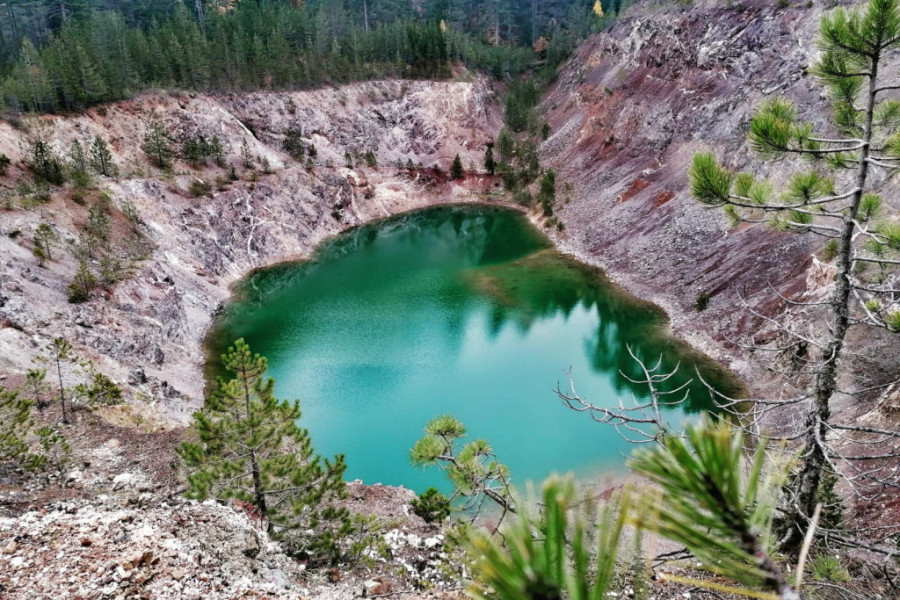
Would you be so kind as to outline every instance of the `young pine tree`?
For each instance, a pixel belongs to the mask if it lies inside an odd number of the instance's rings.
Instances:
[[[30,410],[31,404],[28,400],[19,397],[18,393],[0,387],[0,475],[8,474],[23,466],[29,450],[24,434],[31,428]]]
[[[71,144],[68,155],[68,170],[76,188],[86,188],[90,183],[90,175],[88,171],[88,158],[83,146],[80,141],[76,139]]]
[[[26,392],[30,397],[29,399],[41,414],[45,408],[49,405],[49,401],[47,397],[49,392],[49,386],[46,382],[46,369],[35,368],[27,371],[26,375],[25,388]]]
[[[78,266],[72,280],[67,289],[68,301],[74,304],[86,302],[90,298],[90,294],[97,285],[97,280],[87,263],[83,260],[79,260]]]
[[[163,169],[168,168],[171,164],[173,153],[165,127],[157,118],[151,118],[147,126],[147,130],[142,145],[142,149],[150,158],[152,163],[157,167]]]
[[[456,154],[451,165],[450,172],[450,178],[455,180],[456,179],[461,179],[463,176],[463,166],[459,154]]]
[[[50,360],[55,363],[58,377],[60,406],[62,415],[62,423],[69,423],[66,405],[65,388],[63,384],[61,369],[61,364],[70,358],[72,351],[71,343],[63,337],[56,337],[50,345]]]
[[[833,402],[843,393],[837,386],[848,328],[859,323],[900,332],[900,283],[896,274],[900,259],[900,226],[882,219],[883,199],[871,190],[878,170],[889,177],[900,169],[900,100],[889,97],[900,89],[891,69],[896,68],[896,51],[900,46],[900,3],[896,0],[871,0],[866,6],[851,10],[839,8],[821,20],[819,42],[821,53],[811,72],[826,86],[832,98],[834,133],[830,135],[816,135],[812,124],[798,120],[793,104],[783,98],[764,102],[750,124],[750,145],[765,158],[801,157],[811,161],[811,169],[796,173],[780,195],[774,195],[774,186],[747,173],[736,174],[719,165],[712,153],[697,154],[689,171],[694,198],[709,206],[722,206],[734,221],[770,222],[780,229],[824,237],[834,259],[836,272],[834,289],[824,305],[826,326],[802,336],[785,324],[781,330],[811,352],[803,367],[813,383],[799,397],[777,403],[805,408],[805,423],[792,439],[804,439],[805,447],[792,488],[793,495],[784,524],[784,550],[798,552],[813,511],[824,470],[845,450],[833,452],[829,445],[833,430],[841,430],[848,437],[874,433],[852,423],[838,423],[832,414]],[[849,472],[866,472],[866,479],[885,490],[900,484],[898,473],[872,468],[872,463],[851,465]],[[879,430],[882,448],[899,443],[900,432]],[[828,170],[849,173],[842,188],[827,174]],[[883,460],[895,463],[897,454],[886,451]],[[852,486],[866,482],[857,477]]]
[[[59,238],[53,229],[46,223],[41,223],[36,230],[33,239],[34,248],[33,252],[38,259],[40,266],[43,266],[45,260],[52,260],[52,247]]]
[[[493,143],[489,143],[485,151],[483,164],[486,171],[489,175],[495,175],[496,164],[493,152]]]
[[[98,173],[106,177],[112,177],[115,173],[116,169],[112,154],[106,141],[98,135],[94,139],[90,147],[90,160],[92,168]]]
[[[201,499],[211,497],[226,500],[233,498],[252,503],[272,534],[285,541],[293,552],[308,557],[314,562],[338,558],[338,538],[350,531],[349,512],[334,507],[334,501],[346,495],[343,474],[346,468],[342,454],[330,461],[322,459],[314,453],[308,432],[297,425],[301,414],[298,402],[278,400],[274,395],[274,380],[265,377],[267,362],[263,356],[253,354],[241,338],[222,357],[225,368],[235,376],[229,381],[220,380],[204,409],[194,414],[194,427],[198,441],[183,444],[178,451],[188,469],[189,497]]]

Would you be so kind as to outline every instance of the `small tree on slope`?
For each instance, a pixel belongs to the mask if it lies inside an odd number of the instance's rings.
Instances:
[[[342,454],[324,461],[314,453],[308,432],[297,425],[301,414],[298,403],[277,400],[273,394],[274,380],[265,376],[268,361],[257,354],[253,355],[244,340],[238,340],[222,358],[225,368],[235,375],[229,382],[220,381],[203,410],[194,414],[194,427],[199,441],[180,445],[178,450],[188,469],[189,497],[201,499],[211,497],[226,500],[234,498],[253,504],[270,533],[285,541],[293,552],[316,562],[335,559],[339,556],[337,540],[351,530],[348,510],[334,507],[334,501],[344,497],[346,493],[343,475],[346,468]]]
[[[767,319],[791,337],[788,346],[801,361],[809,382],[794,399],[761,402],[765,410],[778,406],[804,407],[806,416],[801,430],[788,434],[805,442],[785,521],[784,549],[796,552],[815,506],[817,493],[825,469],[840,470],[855,488],[879,488],[882,494],[900,484],[900,473],[889,471],[900,456],[900,433],[834,422],[831,405],[840,393],[837,383],[848,328],[861,323],[900,332],[900,279],[896,268],[900,263],[900,226],[879,219],[883,199],[871,191],[874,176],[900,169],[900,101],[887,97],[900,88],[895,79],[883,81],[890,54],[900,46],[900,11],[897,0],[872,0],[863,8],[850,11],[840,8],[822,18],[819,42],[821,54],[812,71],[831,92],[836,137],[815,136],[812,124],[798,121],[793,104],[781,98],[765,102],[752,120],[749,133],[750,145],[765,158],[778,159],[790,154],[812,160],[812,169],[796,173],[779,196],[771,184],[746,173],[733,173],[719,165],[711,152],[696,155],[689,174],[694,198],[707,205],[724,207],[729,216],[736,221],[762,222],[767,220],[780,229],[824,237],[835,256],[836,275],[834,289],[827,301],[816,304],[827,314],[825,327],[808,333],[775,318]],[[879,444],[856,454],[837,451],[830,443],[836,436],[881,438]],[[824,174],[822,167],[845,174],[843,190]],[[815,304],[807,303],[804,310],[815,310]]]

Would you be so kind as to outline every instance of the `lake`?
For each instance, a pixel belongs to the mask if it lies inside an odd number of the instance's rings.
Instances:
[[[710,393],[697,379],[695,369],[725,393],[738,393],[740,384],[729,372],[668,334],[664,312],[614,286],[600,272],[556,252],[550,242],[520,212],[488,206],[450,206],[410,213],[356,229],[323,244],[311,261],[279,265],[255,272],[239,285],[233,299],[215,323],[208,340],[210,356],[217,357],[237,338],[245,338],[252,350],[267,357],[278,397],[301,400],[301,425],[310,431],[315,449],[323,455],[346,454],[348,480],[406,486],[420,493],[430,486],[449,489],[440,470],[412,468],[407,453],[431,418],[450,412],[465,423],[470,438],[489,439],[499,459],[510,467],[514,484],[542,480],[553,472],[573,472],[583,479],[623,471],[625,457],[633,448],[610,427],[565,407],[553,391],[558,384],[567,390],[569,368],[580,395],[596,404],[613,406],[647,398],[647,388],[629,381],[640,377],[639,365],[628,355],[627,346],[641,359],[679,372],[665,384],[671,390],[691,380],[687,402],[667,414],[673,425],[711,407]]]

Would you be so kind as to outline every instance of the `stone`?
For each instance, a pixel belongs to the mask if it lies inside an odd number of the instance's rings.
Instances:
[[[3,554],[14,554],[18,547],[16,541],[10,541],[3,549]]]
[[[390,582],[384,581],[379,577],[368,580],[363,583],[362,597],[370,597],[390,593],[392,590],[392,586]]]
[[[247,534],[244,536],[242,553],[249,558],[254,559],[258,556],[261,549],[256,535],[251,534]]]
[[[134,482],[135,478],[133,474],[127,472],[116,475],[113,480],[113,490],[119,490],[127,487],[131,487]]]
[[[131,385],[138,385],[147,383],[148,380],[143,368],[139,367],[131,371],[130,370],[127,381]]]

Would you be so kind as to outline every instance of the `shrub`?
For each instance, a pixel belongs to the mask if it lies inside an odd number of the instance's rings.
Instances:
[[[68,301],[71,303],[82,303],[89,300],[91,291],[96,287],[97,281],[95,277],[84,260],[80,260],[75,274],[67,289],[68,291]]]
[[[220,139],[215,134],[212,138],[208,138],[201,133],[187,139],[182,146],[182,156],[189,162],[195,165],[205,163],[208,159],[212,159],[220,166],[224,165],[224,150]]]
[[[0,177],[6,174],[9,167],[12,161],[4,154],[0,152]]]
[[[303,135],[302,131],[298,125],[291,125],[288,129],[284,131],[284,138],[282,142],[282,149],[297,161],[302,161],[307,152],[307,148],[303,141]]]
[[[368,150],[364,156],[364,160],[367,166],[371,168],[377,168],[378,164],[377,162],[377,158],[375,154],[372,150]]]
[[[710,301],[710,295],[704,290],[699,292],[695,300],[695,309],[697,312],[701,312],[705,310],[708,306]]]
[[[31,159],[27,166],[40,178],[50,184],[57,185],[62,185],[65,181],[65,171],[62,163],[49,143],[42,139],[36,139],[32,142],[31,153]]]
[[[809,563],[809,568],[810,576],[815,580],[836,583],[841,583],[850,581],[849,573],[837,557],[825,554],[821,554],[812,558]]]
[[[533,205],[534,200],[528,189],[524,189],[524,188],[515,192],[513,198],[514,202],[523,206],[529,207]]]
[[[110,405],[121,404],[123,397],[123,393],[120,387],[107,376],[95,371],[86,384],[81,384],[76,387],[76,391],[91,405]]]
[[[440,523],[450,515],[450,500],[435,488],[430,486],[423,494],[412,500],[411,505],[414,513],[422,518],[427,523]]]
[[[822,259],[827,262],[832,261],[838,255],[839,249],[839,245],[837,240],[832,239],[827,242],[823,248],[822,253]]]
[[[212,196],[212,185],[200,179],[194,179],[189,186],[188,191],[191,196],[195,198],[203,196]]]
[[[100,278],[105,285],[111,285],[124,278],[125,269],[120,259],[114,256],[103,256],[100,260]]]

